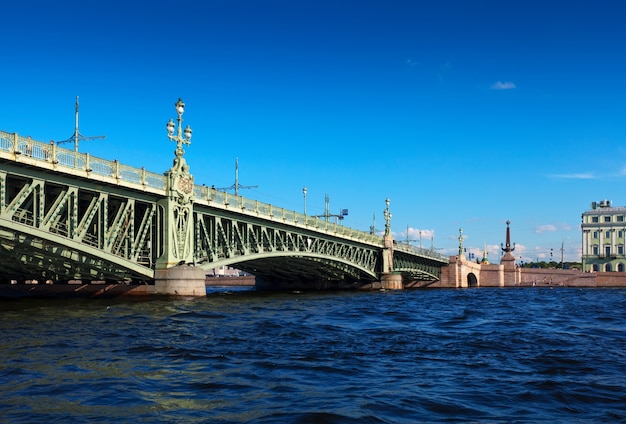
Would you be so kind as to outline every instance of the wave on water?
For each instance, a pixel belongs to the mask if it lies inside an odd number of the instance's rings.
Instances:
[[[45,300],[25,299],[0,302],[0,409],[6,422],[168,422],[403,423],[449,421],[484,422],[583,422],[626,421],[626,290],[558,288],[490,289],[320,293],[259,293],[249,290],[214,289],[202,300]]]

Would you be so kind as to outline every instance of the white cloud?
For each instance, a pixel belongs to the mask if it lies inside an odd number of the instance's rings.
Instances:
[[[541,234],[545,232],[553,232],[557,231],[557,227],[556,226],[552,224],[547,224],[549,225],[542,225],[535,227],[534,233]]]
[[[407,231],[400,233],[398,241],[406,241],[407,238],[411,241],[418,244],[421,239],[422,247],[430,247],[434,236],[434,230],[420,229],[409,227],[408,229],[408,238],[407,236]]]
[[[511,82],[506,82],[498,81],[492,85],[490,89],[499,90],[506,90],[515,89],[516,85],[515,84]]]
[[[593,179],[598,178],[592,173],[574,173],[572,174],[554,174],[550,176],[554,178],[569,179]]]

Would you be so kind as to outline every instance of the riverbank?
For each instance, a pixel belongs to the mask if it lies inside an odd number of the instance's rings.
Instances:
[[[25,283],[0,284],[0,298],[21,298],[25,297],[44,298],[111,298],[125,296],[147,296],[152,295],[152,286],[147,284],[126,284],[122,283],[114,284],[101,282],[83,283],[79,281],[68,283],[37,282],[32,280]],[[255,276],[234,276],[232,277],[214,277],[206,279],[206,287],[253,287],[255,283]]]
[[[151,285],[145,284],[113,284],[100,282],[84,283],[77,281],[66,284],[56,284],[31,281],[24,283],[0,284],[0,299],[6,299],[30,297],[37,298],[112,298],[126,296],[146,297],[153,295]],[[499,286],[504,287],[568,287],[591,288],[626,288],[626,273],[609,272],[595,273],[585,273],[563,270],[531,270],[523,273],[523,277],[517,284]],[[206,287],[255,287],[255,276],[223,276],[206,278]],[[449,286],[445,286],[438,282],[426,285],[418,282],[406,283],[404,289],[435,288],[454,288]],[[493,285],[480,285],[477,287],[497,287]],[[376,290],[375,285],[371,285],[369,289]]]

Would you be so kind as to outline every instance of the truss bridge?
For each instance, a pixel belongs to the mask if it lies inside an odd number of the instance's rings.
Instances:
[[[0,132],[0,236],[1,282],[35,279],[60,283],[74,280],[137,283],[153,285],[166,281],[160,290],[172,294],[185,294],[185,288],[176,281],[186,278],[170,274],[173,269],[194,269],[192,280],[203,280],[208,271],[224,266],[231,266],[254,275],[259,287],[295,289],[358,288],[385,280],[385,275],[404,281],[436,281],[448,259],[432,250],[418,248],[393,241],[388,230],[384,235],[372,234],[254,200],[195,184],[184,159],[182,146],[188,139],[179,130],[178,137],[172,130],[170,138],[178,142],[173,167],[164,173],[156,173],[62,148],[53,143],[44,143],[12,133]],[[179,111],[179,128],[183,115]]]

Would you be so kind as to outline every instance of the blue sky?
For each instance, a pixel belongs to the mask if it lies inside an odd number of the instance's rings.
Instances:
[[[566,260],[580,260],[580,219],[591,202],[609,198],[616,205],[626,205],[626,49],[626,3],[617,0],[553,1],[246,0],[164,1],[26,1],[3,5],[0,130],[28,135],[42,141],[67,139],[74,131],[74,98],[80,95],[80,132],[87,136],[106,135],[105,139],[82,142],[80,151],[161,173],[171,166],[174,147],[166,137],[165,123],[175,117],[174,104],[180,96],[187,104],[184,120],[193,128],[193,138],[185,153],[196,183],[227,187],[235,182],[235,159],[239,157],[239,183],[259,188],[240,190],[244,196],[302,212],[304,205],[302,187],[307,186],[307,213],[323,214],[325,194],[329,196],[331,213],[349,209],[344,225],[368,231],[375,217],[377,229],[384,229],[385,198],[391,198],[392,230],[398,240],[414,239],[443,253],[454,254],[458,248],[459,228],[463,228],[464,245],[479,257],[487,244],[490,260],[497,260],[509,219],[517,258],[526,261],[560,256],[562,243]]]

